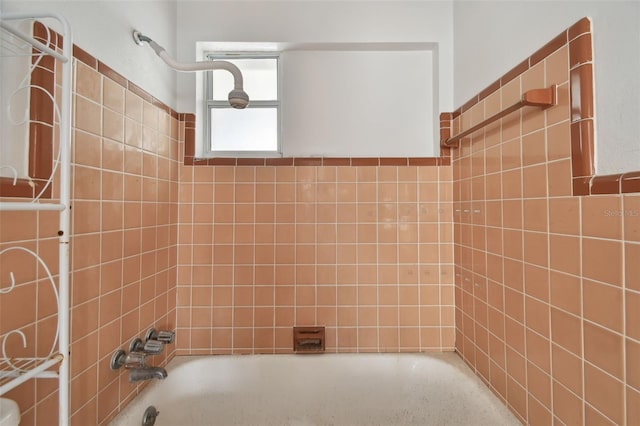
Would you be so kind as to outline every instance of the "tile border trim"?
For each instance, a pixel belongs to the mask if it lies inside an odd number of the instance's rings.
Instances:
[[[265,158],[223,157],[200,159],[195,157],[195,113],[178,113],[167,105],[144,90],[86,51],[74,44],[73,49],[73,57],[100,74],[110,79],[125,89],[130,91],[139,96],[144,100],[163,110],[173,118],[184,123],[184,165],[201,166],[214,166],[218,165],[233,166],[395,166],[451,166],[450,148],[441,148],[441,157],[283,157]],[[48,30],[52,35],[51,45],[57,47],[62,46],[63,36],[52,30]],[[13,196],[17,188],[32,188],[26,180],[10,190],[6,190],[6,196]],[[0,178],[1,195],[5,196],[5,184],[12,181],[7,178]],[[447,119],[440,115],[441,135]],[[46,32],[46,26],[38,22]],[[31,193],[22,196],[31,196]]]
[[[55,61],[53,57],[43,56],[36,67],[31,72],[29,96],[28,170],[29,178],[18,178],[14,186],[13,178],[0,177],[0,197],[17,198],[34,198],[47,183],[53,169],[54,122],[54,113],[51,99],[44,92],[51,94],[55,93]],[[36,20],[33,25],[33,37],[55,49],[62,46],[61,36]],[[52,195],[52,188],[50,184],[40,196],[41,199],[50,199]],[[34,47],[32,53],[39,53]],[[37,57],[32,57],[32,65]],[[37,90],[36,86],[42,88]]]
[[[173,118],[179,120],[180,114],[158,99],[154,97],[134,83],[129,80],[107,65],[79,47],[74,44],[73,51],[74,58],[86,65],[95,71],[110,79],[125,89],[130,91],[142,98],[144,100],[161,109]]]
[[[178,113],[162,102],[90,54],[74,45],[74,57],[81,62],[130,91],[163,110],[177,120],[184,123],[184,165],[191,166],[326,166],[446,166],[451,165],[450,149],[441,147],[441,157],[254,157],[250,158],[236,157],[195,158],[195,113]],[[443,122],[441,117],[441,127]]]
[[[193,166],[317,166],[434,166],[451,166],[450,148],[441,148],[441,157],[257,157],[246,158],[242,157],[195,158],[195,114],[191,113],[179,114],[179,119],[185,123],[184,144],[184,165]],[[440,116],[441,136],[443,131],[443,126],[448,122]]]
[[[249,158],[239,157],[220,157],[203,159],[199,159],[192,157],[185,157],[184,164],[192,166],[296,166],[316,166],[320,167],[335,166],[370,166],[374,167],[381,166],[446,166],[451,165],[450,159],[446,157],[283,157],[269,158],[253,157]]]
[[[592,28],[591,20],[585,16],[514,67],[451,113],[441,113],[441,140],[445,140],[449,137],[452,120],[468,110],[541,61],[565,45],[569,46],[569,76],[571,119],[571,141],[572,187],[574,196],[582,196],[600,194],[620,194],[640,192],[640,170],[626,173],[596,176],[594,164],[595,131],[594,86]]]

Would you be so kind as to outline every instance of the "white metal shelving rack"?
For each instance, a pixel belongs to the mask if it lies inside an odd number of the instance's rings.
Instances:
[[[2,352],[0,356],[0,396],[31,378],[57,378],[59,393],[59,426],[69,425],[69,320],[70,316],[69,301],[69,262],[70,216],[71,106],[72,74],[72,35],[69,22],[60,14],[46,13],[12,14],[0,12],[0,30],[5,38],[16,43],[23,43],[39,53],[28,53],[36,58],[48,55],[60,62],[61,76],[59,98],[59,106],[54,107],[59,133],[59,150],[48,185],[52,183],[54,177],[59,170],[59,180],[55,183],[59,191],[58,201],[41,202],[39,195],[27,202],[21,201],[8,201],[0,202],[0,210],[9,211],[59,211],[59,253],[58,284],[57,288],[49,269],[37,253],[20,246],[10,247],[0,251],[0,255],[12,250],[19,250],[35,257],[40,265],[47,274],[58,300],[57,334],[54,338],[49,356],[41,358],[11,358],[6,349],[7,337],[19,335],[25,343],[24,334],[18,329],[5,334],[2,339]],[[16,21],[54,19],[60,24],[63,41],[61,52],[51,48],[16,28]],[[12,291],[15,283],[11,273],[10,284],[6,286],[6,277],[0,277],[0,297]],[[26,88],[30,87],[29,76],[25,76]],[[50,98],[55,99],[53,92]]]

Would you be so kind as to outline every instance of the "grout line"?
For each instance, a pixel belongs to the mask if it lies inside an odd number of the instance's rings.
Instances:
[[[337,338],[338,328],[338,292],[339,281],[338,278],[339,274],[338,261],[338,225],[336,224],[334,228],[335,232],[334,236],[335,264],[335,272],[334,276],[335,288],[334,293],[336,309],[335,308],[334,323],[335,332],[334,340],[337,342],[333,344],[335,347],[334,352],[338,352]],[[336,216],[336,223],[338,220],[338,208],[339,192],[338,173],[336,168],[334,178],[334,191],[335,199],[334,212]]]
[[[273,242],[273,251],[272,260],[274,265],[272,275],[273,291],[272,293],[274,309],[273,307],[272,320],[273,328],[272,347],[271,352],[275,353],[277,338],[276,340],[277,330],[277,316],[276,297],[276,287],[278,283],[276,281],[277,276],[276,273],[276,256],[277,244],[276,246],[277,238],[277,225],[276,190],[277,186],[276,175],[276,170],[274,170],[273,177],[273,188],[271,196],[272,200],[273,228],[272,234]]]
[[[377,317],[377,335],[378,333],[377,352],[381,352],[382,346],[380,331],[381,330],[380,319],[380,266],[379,259],[380,253],[379,246],[377,243],[375,248],[376,254],[376,258],[375,262],[376,268],[376,283]],[[374,183],[375,189],[375,199],[374,204],[376,208],[375,213],[375,223],[377,224],[379,219],[378,215],[380,200],[380,178],[379,174],[380,168],[375,168],[375,179]],[[379,236],[377,225],[376,227],[376,241],[379,241]],[[359,316],[357,316],[358,327],[359,329]],[[357,299],[358,307],[359,305],[359,299]],[[359,335],[358,338],[358,348],[359,346]]]
[[[257,197],[257,170],[255,166],[252,166],[247,169],[252,171],[253,178],[253,182],[252,186],[253,190],[252,203],[252,213],[253,241],[254,241],[253,248],[253,263],[254,267],[252,269],[252,317],[251,328],[252,332],[251,347],[251,353],[256,354],[256,295],[255,291],[256,273],[256,243],[255,245],[256,237],[256,226],[255,226],[257,210],[256,211],[255,201]],[[234,170],[234,176],[237,172],[237,166]]]
[[[437,180],[438,182],[436,186],[437,190],[437,194],[438,228],[437,236],[438,246],[438,264],[441,265],[441,261],[442,233],[440,220],[442,212],[440,200],[441,200],[441,184],[442,180],[440,174],[441,170],[438,166],[438,175]],[[442,304],[442,266],[440,266],[438,279],[439,285],[438,299],[439,313],[439,345],[441,349],[443,346],[443,332],[442,325],[443,327]],[[419,273],[419,285],[421,281],[421,277]]]
[[[417,243],[417,250],[416,268],[417,274],[417,290],[418,298],[417,302],[418,308],[418,344],[421,352],[425,349],[425,343],[422,338],[424,328],[422,322],[422,280],[420,268],[421,264],[420,262],[421,256],[421,244]],[[416,180],[415,178],[416,186],[416,215],[418,235],[420,231],[420,206],[421,198],[420,196],[422,188],[422,182],[419,177],[419,173],[416,169]]]
[[[231,324],[230,329],[231,339],[229,351],[231,355],[236,353],[235,343],[235,320],[236,308],[235,299],[236,277],[235,249],[236,241],[236,227],[233,225],[232,230],[231,257],[232,261],[231,274]],[[233,190],[232,195],[232,216],[234,223],[236,214],[235,193],[236,175],[234,171],[233,176],[233,180],[230,185]],[[216,170],[214,169],[214,179]]]
[[[626,230],[625,225],[626,221],[624,217],[623,217],[621,225],[621,240],[622,274],[621,278],[622,300],[622,328],[623,338],[622,342],[623,346],[622,351],[622,377],[624,385],[623,392],[625,394],[623,398],[623,421],[627,421],[629,413],[628,398],[626,396],[626,385],[628,385],[627,358],[627,343],[625,338],[627,335],[627,305],[626,301],[627,295],[626,259],[625,240]],[[622,212],[626,211],[626,197],[620,195]]]
[[[583,421],[586,421],[586,385],[585,362],[586,364],[585,353],[584,310],[584,291],[583,262],[582,249],[583,245],[582,202],[582,197],[578,197],[578,208],[580,213],[580,217],[578,225],[578,230],[579,232],[578,236],[580,243],[579,249],[580,251],[579,265],[580,279],[580,318],[583,320],[580,322],[581,344],[581,352],[580,356],[581,368],[582,395],[580,397],[582,404],[582,415]]]
[[[399,205],[398,201],[399,189],[399,184],[398,167],[393,165],[393,169],[395,173],[395,200],[391,203],[394,207],[395,213],[396,243],[395,251],[396,257],[396,314],[396,328],[397,350],[400,353],[402,346],[400,328],[400,289],[399,282],[401,266],[400,268],[399,250],[400,242],[399,235],[400,231],[399,226],[398,209]],[[379,233],[380,220],[379,213],[379,207],[378,210],[378,215],[376,223],[377,243],[377,247],[379,247],[380,242]]]
[[[313,284],[314,296],[314,325],[318,325],[318,293],[317,289],[318,271],[318,248],[320,244],[318,241],[318,204],[319,206],[318,197],[318,176],[317,172],[318,168],[317,167],[313,169],[313,178],[314,200],[314,221],[313,225],[314,231],[314,280]]]
[[[546,407],[545,404],[541,404],[550,410],[551,414],[555,412],[554,405],[554,392],[552,383],[553,379],[553,343],[551,289],[551,248],[550,227],[551,218],[549,198],[549,185],[550,181],[549,176],[549,146],[548,133],[549,125],[546,111],[542,116],[544,123],[543,131],[545,166],[545,176],[547,184],[545,201],[546,207],[545,212],[546,218],[547,250],[546,291],[548,300],[546,302],[548,313],[548,339],[549,343],[548,347],[549,355],[550,397],[550,406]],[[548,83],[547,78],[548,70],[547,72],[548,57],[542,61],[544,82],[546,88]],[[569,50],[567,47],[566,51],[567,61],[569,60]],[[531,331],[537,334],[535,330]]]
[[[359,181],[358,174],[358,169],[355,169],[354,178],[354,196],[355,220],[357,220],[359,212],[359,208],[358,185]],[[359,288],[360,284],[359,279],[359,268],[355,266],[355,281],[353,285],[355,289],[355,298],[356,310],[359,305]],[[355,258],[354,260],[356,266],[358,263],[359,255],[358,245],[359,229],[355,223],[354,226],[355,235],[354,240]],[[356,314],[356,331],[359,327],[359,316]],[[376,349],[378,344],[378,331],[376,331]],[[378,314],[376,309],[376,324],[379,324],[378,319]],[[358,334],[356,334],[356,347],[358,347]]]
[[[292,183],[293,199],[292,203],[293,203],[293,244],[292,242],[293,250],[293,302],[292,300],[293,308],[293,326],[299,326],[297,319],[298,306],[297,305],[297,260],[298,234],[297,230],[298,226],[298,213],[297,178],[298,170],[294,166],[293,171],[293,179]]]

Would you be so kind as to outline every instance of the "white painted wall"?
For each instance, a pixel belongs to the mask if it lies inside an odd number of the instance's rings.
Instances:
[[[454,79],[455,83],[454,102],[456,108],[461,105],[539,48],[566,28],[585,16],[591,17],[593,22],[596,96],[596,122],[597,130],[596,163],[597,174],[607,174],[638,170],[640,166],[640,46],[640,1],[464,1],[454,0]]]
[[[417,1],[212,1],[155,0],[133,1],[56,1],[0,0],[0,9],[4,12],[38,10],[59,11],[71,21],[76,44],[181,113],[195,111],[195,75],[176,75],[149,48],[136,46],[131,40],[131,31],[135,28],[154,39],[180,60],[189,62],[195,58],[197,41],[226,41],[312,43],[339,42],[438,42],[439,111],[450,111],[463,103],[581,17],[590,16],[594,21],[597,131],[597,174],[637,170],[640,163],[640,119],[640,87],[638,77],[640,71],[640,1]]]
[[[368,157],[383,156],[387,157],[432,156],[437,155],[433,143],[436,120],[429,119],[438,115],[432,92],[432,52],[428,50],[397,51],[327,50],[285,51],[281,57],[284,84],[282,90],[282,148],[284,156],[339,156]]]
[[[439,76],[440,108],[444,111],[452,109],[453,78],[452,1],[245,1],[214,1],[210,2],[179,0],[177,10],[177,60],[190,62],[196,58],[196,41],[231,42],[313,43],[422,42],[434,42],[439,44],[440,58]],[[195,112],[195,76],[191,74],[181,74],[178,79],[178,104],[180,111]]]
[[[453,108],[452,96],[453,90],[452,1],[433,2],[385,1],[219,1],[210,2],[179,1],[177,11],[177,59],[185,62],[197,59],[196,43],[207,41],[219,43],[229,42],[278,44],[383,43],[433,43],[437,45],[438,60],[434,77],[438,83],[432,93],[440,103],[433,108],[433,116]],[[316,145],[322,136],[307,126],[309,117],[319,116],[317,109],[326,107],[313,104],[313,95],[304,103],[307,121],[302,124],[294,113],[289,119],[285,114],[283,121],[283,141],[285,155],[296,155],[306,152],[298,147]],[[396,124],[394,130],[384,134],[394,136],[387,144],[415,138],[416,118],[403,116],[406,112],[400,107],[388,114],[379,114],[369,119]],[[196,112],[196,74],[181,74],[178,78],[178,107],[181,112]],[[340,139],[341,152],[336,152],[336,143],[320,148],[314,147],[314,155],[325,153],[330,155],[376,155],[370,151],[365,154],[367,141],[366,134],[362,137]],[[428,129],[424,139],[425,149],[413,155],[438,155],[438,140]],[[345,122],[356,123],[361,117],[345,108],[346,122],[325,121],[323,126],[344,128]],[[405,77],[404,71],[400,66],[393,76],[400,81]],[[287,137],[298,145],[295,151],[287,150]],[[425,73],[425,87],[431,87],[430,76]],[[388,98],[388,102],[397,102],[396,98]],[[408,154],[390,150],[400,156]],[[389,151],[377,155],[392,155]],[[317,80],[319,85],[327,81]],[[419,97],[425,93],[414,93]]]
[[[70,22],[73,32],[75,44],[103,62],[110,67],[172,108],[176,109],[176,72],[166,66],[148,46],[141,47],[135,44],[132,38],[132,32],[135,28],[155,40],[171,54],[175,54],[176,11],[177,3],[171,0],[122,1],[118,0],[104,1],[77,0],[73,1],[45,1],[14,0],[0,2],[0,7],[3,12],[18,12],[39,11],[56,12],[65,16]]]

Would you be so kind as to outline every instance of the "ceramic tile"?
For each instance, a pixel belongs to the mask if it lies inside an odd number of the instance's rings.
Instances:
[[[566,424],[583,424],[583,400],[570,392],[563,385],[554,382],[553,390],[554,394],[554,414],[562,421]]]
[[[588,280],[584,280],[583,285],[583,310],[585,318],[608,328],[619,332],[623,332],[623,291],[619,288],[612,286],[596,283]]]
[[[584,352],[585,360],[597,366],[620,380],[623,380],[625,368],[624,361],[624,340],[621,335],[589,323],[585,321],[584,328]]]
[[[622,245],[620,242],[587,238],[583,238],[582,242],[583,262],[583,273],[585,277],[618,286],[622,285]]]
[[[587,363],[585,365],[585,400],[599,410],[613,421],[618,424],[622,423],[624,419],[624,385],[620,382],[596,368]]]
[[[81,95],[98,103],[102,102],[102,77],[97,71],[82,63],[78,63],[76,67],[76,92]]]

